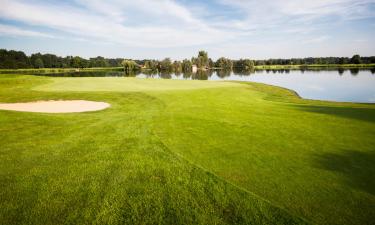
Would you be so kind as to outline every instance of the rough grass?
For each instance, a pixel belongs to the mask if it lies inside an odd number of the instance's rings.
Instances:
[[[0,102],[23,102],[44,99],[83,99],[109,102],[112,107],[103,111],[72,114],[52,114],[0,111],[0,223],[5,224],[231,224],[300,224],[304,223],[331,224],[370,224],[374,221],[375,189],[375,106],[370,104],[350,104],[303,100],[286,89],[252,83],[164,80],[143,80],[132,78],[51,78],[27,76],[1,75],[0,80]]]

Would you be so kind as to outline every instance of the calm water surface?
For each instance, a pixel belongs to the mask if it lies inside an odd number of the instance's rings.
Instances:
[[[250,81],[279,86],[296,91],[301,97],[309,99],[325,100],[347,102],[352,102],[375,103],[375,70],[355,70],[316,70],[312,71],[290,70],[273,70],[271,71],[261,70],[249,72],[242,72],[224,71],[220,70],[216,71],[200,71],[197,73],[181,74],[171,73],[141,73],[133,76],[143,79],[185,79],[208,80]],[[120,71],[97,71],[93,72],[78,72],[51,74],[44,74],[42,75],[55,76],[79,77],[86,76],[129,76]]]
[[[255,73],[254,75],[239,78],[239,80],[243,80],[257,82],[279,86],[294,90],[303,98],[312,99],[336,101],[349,102],[360,102],[375,103],[375,74],[371,73],[371,71],[361,71],[356,74],[347,71],[341,74],[334,71],[307,71],[303,72],[299,71],[291,71],[287,74],[269,73]],[[238,79],[235,75],[230,75],[227,79],[232,80]]]
[[[225,74],[223,72],[215,71],[209,76],[205,77],[194,77],[194,75],[188,77],[181,75],[172,74],[168,77],[158,74],[149,75],[143,74],[136,75],[140,78],[159,78],[182,79],[207,78],[207,80],[221,80],[244,81],[250,81],[279,86],[296,91],[301,97],[309,99],[325,100],[345,102],[352,102],[375,103],[375,74],[371,70],[351,71],[307,71],[293,70],[291,71],[257,71],[248,75],[232,72]]]

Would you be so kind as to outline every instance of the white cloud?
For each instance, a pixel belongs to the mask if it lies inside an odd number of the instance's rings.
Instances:
[[[105,2],[80,0],[81,5],[86,5],[90,10],[75,7],[67,6],[31,3],[20,0],[1,0],[0,17],[20,21],[24,23],[32,25],[45,26],[54,29],[70,33],[83,37],[97,38],[101,40],[133,46],[154,47],[171,47],[197,45],[222,41],[224,37],[230,37],[225,32],[210,27],[196,18],[185,8],[169,0],[153,1],[137,0],[139,1],[118,1],[114,0]],[[153,24],[129,25],[125,26],[121,21],[126,21],[126,13],[134,9],[148,12],[141,15],[153,16],[160,20],[160,18],[170,22],[169,24],[154,26]],[[123,8],[125,15],[121,14]]]
[[[320,43],[325,41],[331,38],[328,36],[318,36],[320,37],[309,38],[311,39],[306,39],[302,40],[302,43],[305,44],[316,43]]]
[[[18,27],[0,24],[0,36],[19,36],[34,37],[53,38],[55,37],[52,35],[40,32],[32,31],[18,28]]]
[[[197,19],[192,16],[191,12],[184,7],[171,0],[160,0],[156,1],[144,0],[131,1],[111,0],[107,1],[93,0],[76,0],[76,2],[82,6],[92,10],[98,13],[111,17],[111,19],[115,18],[119,21],[126,21],[127,14],[135,10],[137,13],[142,12],[142,15],[151,16],[165,17],[172,18],[186,22],[191,23],[200,23]],[[174,20],[169,22],[175,22]]]
[[[375,4],[375,0],[264,0],[260,2],[256,0],[217,0],[222,4],[237,8],[241,12],[246,15],[246,19],[242,20],[242,28],[251,27],[269,27],[295,25],[293,26],[310,24],[315,21],[330,16],[336,17],[340,20],[350,20],[355,19],[375,17],[374,12],[369,8],[369,4]]]
[[[326,32],[333,23],[361,18],[371,18],[375,17],[368,4],[375,4],[375,0],[264,0],[260,2],[255,0],[216,0],[220,3],[224,4],[228,11],[222,11],[208,8],[209,6],[197,3],[191,7],[173,0],[74,0],[73,5],[63,1],[57,2],[37,0],[0,0],[0,19],[20,22],[25,29],[14,27],[0,27],[0,35],[47,37],[55,36],[54,40],[60,41],[68,38],[74,41],[108,44],[108,48],[124,49],[143,50],[150,58],[154,54],[168,54],[177,51],[171,55],[180,55],[203,48],[213,52],[213,57],[228,56],[235,58],[242,57],[275,57],[302,56],[306,54],[315,54],[329,50],[316,48],[317,43],[321,46],[329,42],[333,46],[328,54],[342,53],[342,48],[337,43],[335,33]],[[366,53],[372,51],[373,45],[369,47],[369,43],[352,42],[352,48],[367,49]],[[356,35],[355,39],[369,39],[366,35]],[[345,48],[348,52],[353,50]],[[39,32],[42,27],[44,32]],[[47,29],[49,34],[45,33]]]

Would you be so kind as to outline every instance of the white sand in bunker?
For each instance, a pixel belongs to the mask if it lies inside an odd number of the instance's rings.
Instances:
[[[57,101],[42,101],[23,103],[8,103],[0,104],[0,110],[8,110],[28,112],[33,112],[54,113],[70,113],[79,112],[96,111],[105,109],[111,106],[109,104],[104,102],[100,102],[81,100],[59,100]]]

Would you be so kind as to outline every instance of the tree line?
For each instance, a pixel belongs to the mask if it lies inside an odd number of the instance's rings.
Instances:
[[[255,65],[253,60],[247,59],[233,60],[223,57],[220,58],[215,61],[208,57],[208,53],[205,51],[199,51],[197,57],[193,57],[190,59],[185,59],[181,61],[173,61],[169,58],[166,58],[160,61],[156,60],[144,60],[141,62],[142,66],[140,68],[148,69],[152,71],[173,71],[178,73],[181,72],[187,73],[188,72],[192,72],[194,66],[200,70],[205,70],[218,68],[223,69],[230,70],[233,68],[239,68],[247,70],[248,69],[252,69]]]
[[[57,56],[53,54],[44,54],[38,53],[27,56],[24,52],[20,51],[8,50],[4,49],[0,49],[0,68],[5,69],[13,69],[36,68],[79,68],[102,67],[117,67],[121,66],[122,58],[118,58],[114,59],[110,58],[105,58],[100,56],[93,58],[87,59],[77,56],[69,56],[63,57]]]
[[[313,57],[303,58],[281,59],[276,59],[260,60],[256,60],[254,61],[255,65],[310,65],[314,64],[319,65],[332,64],[336,64],[340,65],[345,64],[371,64],[375,63],[375,56],[365,57],[363,57],[357,54],[349,58],[350,57]]]
[[[119,58],[106,58],[99,56],[87,59],[77,56],[70,56],[62,57],[51,54],[45,54],[37,53],[27,56],[24,52],[4,49],[0,49],[0,69],[7,69],[40,68],[81,68],[104,67],[124,67],[124,71],[131,71],[143,69],[148,69],[154,71],[167,71],[188,72],[193,70],[193,65],[202,70],[213,68],[229,69],[233,68],[247,70],[254,68],[254,66],[269,65],[310,65],[315,64],[319,65],[330,64],[366,64],[375,63],[375,57],[362,57],[358,55],[351,57],[314,57],[302,58],[280,59],[255,60],[247,59],[232,60],[224,57],[219,58],[215,61],[208,57],[207,51],[199,51],[198,55],[189,59],[185,59],[181,61],[172,61],[169,57],[162,60],[134,60]]]

